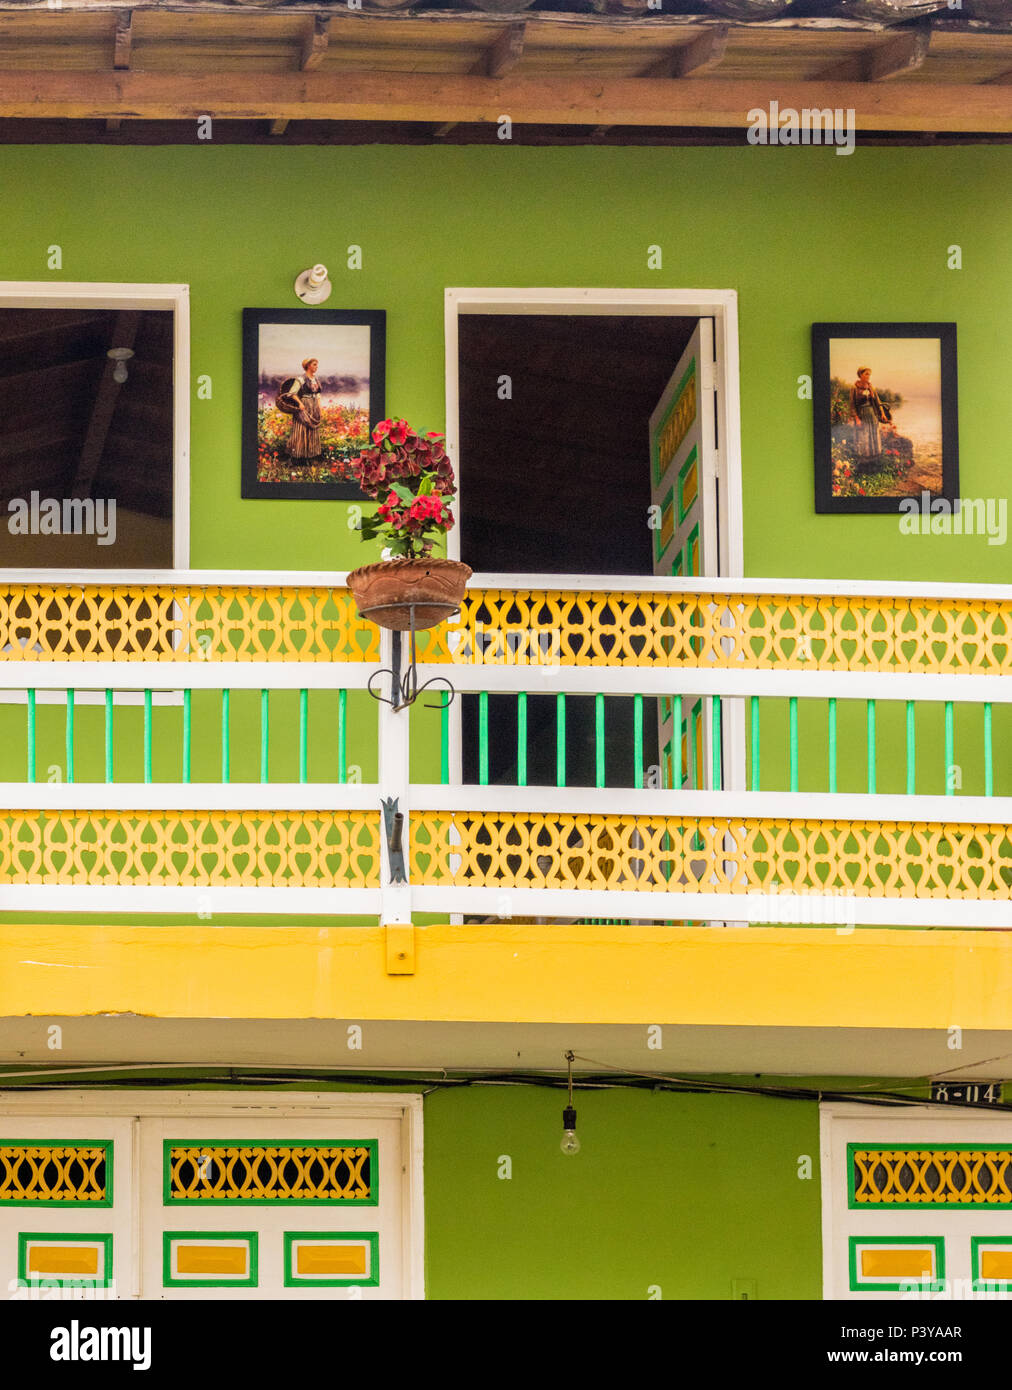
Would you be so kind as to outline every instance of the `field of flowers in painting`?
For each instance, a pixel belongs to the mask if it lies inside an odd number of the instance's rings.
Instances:
[[[333,482],[348,479],[347,461],[358,454],[369,442],[369,417],[367,409],[340,403],[338,399],[324,395],[321,399],[321,421],[320,432],[322,451],[320,459],[312,463],[291,461],[287,451],[287,442],[291,432],[292,418],[276,408],[271,398],[260,398],[258,413],[258,480],[262,482]]]

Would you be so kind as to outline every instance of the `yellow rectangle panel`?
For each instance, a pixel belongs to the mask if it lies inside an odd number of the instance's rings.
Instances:
[[[691,467],[680,480],[680,490],[679,505],[682,518],[686,515],[696,499],[698,492],[698,476],[697,465],[695,460]]]
[[[980,1256],[980,1277],[985,1280],[993,1280],[1012,1281],[1012,1250],[991,1250],[983,1249]]]
[[[934,1251],[930,1248],[882,1249],[865,1248],[861,1252],[861,1277],[868,1279],[880,1277],[920,1279],[932,1276],[934,1272]]]
[[[97,1277],[99,1272],[99,1250],[97,1246],[86,1246],[32,1245],[29,1250],[27,1268],[29,1275],[64,1275],[77,1274]]]
[[[296,1248],[296,1273],[301,1276],[322,1275],[367,1275],[367,1245],[342,1245],[315,1243],[305,1243]]]
[[[176,1246],[176,1270],[179,1275],[213,1274],[243,1276],[248,1272],[248,1244],[230,1245],[215,1242],[207,1245],[187,1245],[181,1244]]]

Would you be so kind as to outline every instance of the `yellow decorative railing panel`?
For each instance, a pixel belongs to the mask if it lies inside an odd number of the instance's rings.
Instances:
[[[851,1145],[851,1206],[1012,1206],[1012,1151],[1006,1146],[975,1146],[880,1148]]]
[[[355,1201],[374,1205],[373,1170],[376,1142],[349,1145],[318,1142],[225,1143],[220,1141],[182,1144],[165,1141],[165,1203],[331,1203]]]
[[[617,890],[711,894],[773,892],[911,898],[1007,900],[1012,896],[1012,831],[1009,826],[725,817],[641,817],[586,813],[439,812],[411,811],[411,879],[417,884],[462,887]]]
[[[76,1143],[66,1140],[52,1143],[0,1143],[0,1203],[41,1206],[70,1204],[111,1205],[111,1143]]]
[[[379,885],[380,863],[379,813],[351,811],[204,811],[148,810],[85,811],[55,810],[0,812],[0,885],[27,884],[154,887],[332,887],[371,888]]]

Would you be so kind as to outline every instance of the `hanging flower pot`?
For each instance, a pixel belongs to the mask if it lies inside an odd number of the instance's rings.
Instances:
[[[431,555],[436,536],[446,533],[455,523],[448,504],[455,492],[453,473],[441,433],[421,435],[402,420],[384,420],[373,430],[373,445],[349,462],[349,469],[365,495],[381,500],[375,514],[361,520],[362,539],[382,539],[391,558],[352,571],[346,580],[362,616],[382,627],[401,631],[430,628],[447,619],[458,609],[472,571],[466,564]]]
[[[401,559],[384,561],[357,569],[348,575],[348,586],[354,596],[360,615],[382,627],[404,631],[413,625],[416,630],[431,628],[444,621],[459,608],[471,570],[466,564],[439,557],[423,559]]]

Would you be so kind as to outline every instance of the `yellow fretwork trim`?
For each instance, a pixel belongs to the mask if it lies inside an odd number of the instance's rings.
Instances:
[[[871,596],[642,593],[618,587],[605,591],[468,589],[457,620],[419,635],[421,660],[442,663],[645,667],[662,666],[772,670],[1012,674],[1012,602],[993,600]],[[82,661],[166,662],[377,662],[380,631],[360,617],[348,590],[291,586],[189,585],[62,585],[34,583],[0,585],[0,660],[21,662]]]
[[[0,885],[28,884],[151,887],[376,887],[380,883],[379,813],[351,811],[185,811],[154,809],[115,811],[53,810],[0,812]]]
[[[702,895],[784,892],[847,896],[1008,901],[1012,887],[1012,840],[1006,825],[706,817],[644,817],[586,813],[432,812],[421,809],[412,812],[411,879],[422,885],[509,888],[629,890],[667,892],[677,888]]]
[[[869,929],[842,935],[831,928],[741,928],[525,925],[500,923],[416,927],[416,974],[389,977],[383,927],[144,927],[38,924],[0,928],[0,1016],[133,1013],[162,1018],[277,1018],[639,1023],[948,1030],[954,1019],[966,1030],[1012,1030],[1012,959],[1006,933]]]

